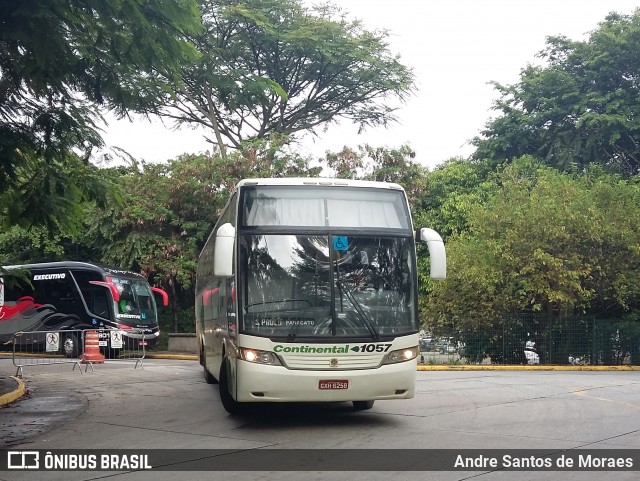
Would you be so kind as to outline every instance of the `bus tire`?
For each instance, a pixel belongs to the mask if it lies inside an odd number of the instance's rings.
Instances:
[[[79,358],[81,349],[81,345],[79,336],[73,333],[64,333],[62,336],[62,344],[61,346],[62,352],[66,358]]]
[[[374,400],[371,400],[367,401],[352,401],[354,410],[358,411],[363,410],[367,410],[372,408],[374,404]]]
[[[227,369],[228,363],[225,359],[222,364],[219,379],[219,386],[221,403],[227,412],[232,415],[236,415],[242,413],[242,403],[237,402],[232,396],[229,390]]]

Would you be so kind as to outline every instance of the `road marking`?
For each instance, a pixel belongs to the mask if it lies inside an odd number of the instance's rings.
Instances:
[[[587,393],[587,390],[580,390],[576,391],[572,391],[571,393],[577,396],[596,400],[605,402],[609,402],[622,405],[636,410],[640,410],[640,405],[632,403],[625,401],[616,400],[597,396],[594,396]]]

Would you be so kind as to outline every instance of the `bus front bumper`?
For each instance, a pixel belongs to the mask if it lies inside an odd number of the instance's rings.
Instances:
[[[273,366],[251,363],[241,360],[237,360],[237,402],[326,402],[401,399],[413,398],[415,391],[416,368],[417,360],[382,366],[376,369],[319,371],[291,370],[281,366]]]
[[[138,346],[143,341],[147,347],[151,347],[156,345],[158,341],[160,333],[159,330],[154,331],[156,332],[142,333],[139,329],[130,331],[125,330],[121,331],[124,335],[124,338],[129,346]]]

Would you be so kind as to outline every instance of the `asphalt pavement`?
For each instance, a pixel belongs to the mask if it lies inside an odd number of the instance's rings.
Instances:
[[[11,377],[0,377],[0,397],[15,390],[18,386],[18,382]]]
[[[25,384],[19,378],[8,376],[0,375],[0,408],[13,402],[21,398],[26,392]]]
[[[3,407],[12,403],[19,399],[27,393],[25,384],[22,379],[16,376],[12,376],[10,372],[0,372],[0,409]],[[164,351],[160,352],[147,352],[144,358],[151,359],[157,358],[162,359],[196,360],[198,359],[196,354],[184,352],[169,352]],[[11,357],[11,353],[0,353],[1,358]]]

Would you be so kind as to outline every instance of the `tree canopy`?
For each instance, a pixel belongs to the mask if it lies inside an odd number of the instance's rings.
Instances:
[[[99,261],[109,265],[126,266],[142,273],[171,294],[176,329],[179,308],[193,308],[195,267],[201,249],[235,185],[240,179],[250,177],[312,176],[318,174],[318,169],[309,167],[307,159],[279,152],[269,152],[272,147],[268,142],[256,141],[241,154],[236,152],[229,157],[187,154],[162,164],[145,163],[126,169],[109,169],[125,198],[122,204],[110,203],[104,208],[97,206],[90,208],[85,233],[76,240],[84,249],[99,256]]]
[[[548,164],[564,170],[582,171],[588,163],[597,163],[612,171],[628,175],[640,173],[640,74],[638,67],[640,60],[640,10],[631,15],[610,14],[589,37],[588,41],[574,41],[562,36],[548,38],[546,49],[539,55],[546,63],[541,66],[530,65],[523,69],[518,83],[507,86],[494,84],[501,97],[493,107],[501,114],[488,123],[480,138],[475,139],[476,150],[474,159],[492,159],[498,162],[508,161],[526,154],[534,156]]]
[[[202,57],[184,69],[184,81],[166,103],[164,114],[182,123],[203,125],[216,135],[214,142],[240,149],[244,140],[268,138],[271,134],[288,135],[303,131],[309,132],[336,120],[351,120],[363,128],[370,125],[385,125],[395,119],[390,100],[403,100],[413,90],[413,75],[387,47],[387,31],[369,31],[358,21],[346,19],[335,6],[328,5],[306,8],[297,0],[256,0],[248,3],[235,0],[208,0],[203,3],[203,22],[207,31],[196,40]]]
[[[0,131],[0,217],[8,216],[10,220],[31,214],[29,198],[46,194],[61,208],[65,205],[57,188],[48,188],[34,179],[43,175],[38,169],[49,168],[48,176],[58,172],[58,177],[79,170],[70,166],[77,157],[87,163],[93,149],[103,144],[100,132],[100,108],[112,110],[121,117],[132,111],[146,113],[155,111],[159,94],[179,78],[181,63],[197,54],[187,37],[199,32],[200,22],[196,0],[156,0],[145,2],[129,0],[108,0],[97,2],[82,0],[54,0],[27,2],[0,0]],[[46,213],[45,201],[33,221],[38,223],[43,215],[60,220],[63,209]],[[63,189],[64,179],[57,179],[57,187]],[[72,186],[82,179],[71,179]],[[46,189],[37,193],[34,188]]]
[[[539,164],[525,156],[482,185],[485,195],[468,205],[467,230],[449,238],[448,251],[450,272],[447,282],[435,284],[429,297],[424,299],[433,321],[455,319],[461,326],[466,322],[496,319],[502,313],[531,312],[541,311],[559,315],[576,312],[621,312],[638,307],[640,296],[640,228],[640,188],[635,180],[628,181],[595,170],[580,176],[573,176]]]

